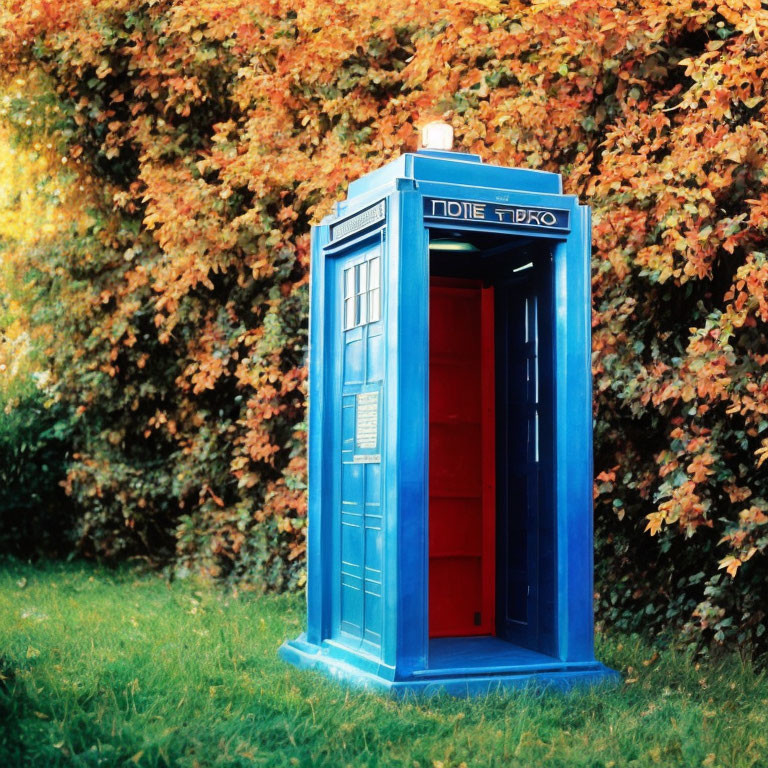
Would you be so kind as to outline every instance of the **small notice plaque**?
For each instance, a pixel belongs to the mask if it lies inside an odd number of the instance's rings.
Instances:
[[[360,393],[356,395],[355,450],[352,463],[359,464],[380,463],[381,459],[380,453],[372,453],[379,448],[379,391]]]
[[[356,448],[364,450],[374,450],[378,447],[379,391],[356,394]]]
[[[537,228],[547,230],[570,230],[569,210],[562,209],[450,199],[425,197],[423,201],[425,219],[429,220],[479,222],[505,227],[526,228]]]
[[[381,462],[381,458],[380,454],[358,454],[353,456],[353,464],[373,464]]]

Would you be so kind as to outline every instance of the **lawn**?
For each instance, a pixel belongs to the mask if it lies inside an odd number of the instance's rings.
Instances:
[[[283,664],[275,654],[280,643],[300,630],[304,605],[299,597],[268,597],[187,580],[169,583],[158,575],[106,570],[82,564],[32,566],[0,561],[0,767],[24,766],[180,766],[402,766],[410,768],[447,768],[455,766],[724,766],[768,766],[768,679],[734,657],[701,667],[683,655],[667,650],[659,655],[635,637],[599,637],[599,657],[622,672],[625,682],[617,688],[560,694],[531,691],[466,700],[442,697],[404,702],[342,688],[311,672],[300,672]]]

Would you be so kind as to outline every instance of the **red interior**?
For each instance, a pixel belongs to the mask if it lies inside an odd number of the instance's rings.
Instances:
[[[494,634],[494,536],[495,508],[493,288],[485,288],[477,281],[433,277],[430,281],[429,506],[429,609],[430,637]]]

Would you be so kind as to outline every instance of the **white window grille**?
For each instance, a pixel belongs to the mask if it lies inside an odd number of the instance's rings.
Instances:
[[[381,316],[381,261],[379,256],[374,256],[344,269],[343,282],[344,305],[343,307],[344,331],[372,322],[377,322]]]

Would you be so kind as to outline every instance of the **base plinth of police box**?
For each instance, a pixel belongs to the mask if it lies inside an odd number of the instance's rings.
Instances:
[[[438,666],[419,671],[404,679],[389,679],[392,670],[379,665],[382,674],[376,674],[368,660],[333,643],[324,643],[319,646],[308,642],[304,633],[294,640],[285,642],[279,650],[280,658],[299,668],[316,670],[337,681],[357,687],[399,696],[414,694],[427,696],[445,693],[455,696],[484,695],[495,691],[530,687],[565,691],[578,687],[619,684],[621,677],[617,672],[596,661],[578,662],[565,662],[505,643],[494,638],[486,638],[489,642],[510,647],[498,660],[481,653],[469,660],[461,651],[460,638],[451,638],[452,644],[446,643],[441,651]],[[459,649],[455,666],[446,666],[452,648]],[[509,663],[514,656],[520,656],[520,663]],[[465,639],[474,641],[480,638]]]

